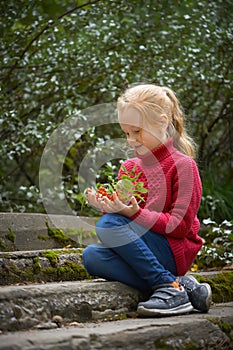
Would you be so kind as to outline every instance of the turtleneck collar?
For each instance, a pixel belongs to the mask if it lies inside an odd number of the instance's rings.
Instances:
[[[169,156],[176,150],[173,145],[173,139],[171,138],[164,143],[159,146],[153,150],[143,155],[138,154],[135,150],[135,156],[141,160],[143,164],[149,166],[149,165],[153,165],[155,161],[158,162],[158,161],[161,162],[161,161]]]

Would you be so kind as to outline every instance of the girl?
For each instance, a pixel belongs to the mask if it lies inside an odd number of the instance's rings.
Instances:
[[[197,167],[194,159],[194,147],[192,139],[187,135],[184,125],[182,110],[174,93],[171,89],[150,84],[143,84],[129,88],[118,100],[117,106],[119,122],[130,146],[134,149],[135,157],[124,162],[119,172],[119,179],[125,171],[136,174],[137,181],[143,182],[147,192],[142,194],[144,201],[137,201],[133,195],[128,204],[122,201],[115,192],[111,201],[106,197],[99,198],[94,190],[88,189],[88,198],[89,204],[105,213],[96,224],[96,232],[101,243],[88,246],[83,253],[84,264],[88,272],[94,276],[99,276],[108,280],[119,281],[150,295],[149,300],[139,303],[137,312],[141,315],[170,315],[188,313],[194,308],[205,313],[209,310],[211,299],[211,290],[209,284],[200,284],[192,277],[184,276],[190,267],[202,245],[202,240],[198,235],[200,225],[197,217],[202,191],[201,183]]]

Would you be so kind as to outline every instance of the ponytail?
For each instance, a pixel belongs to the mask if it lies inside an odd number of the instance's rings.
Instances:
[[[170,104],[170,122],[168,128],[168,136],[173,137],[175,147],[181,151],[183,153],[193,158],[195,157],[195,149],[196,147],[194,142],[192,138],[188,135],[184,124],[185,120],[183,111],[181,106],[174,92],[170,89],[166,87],[162,87],[163,91],[165,92],[171,103]],[[174,129],[173,132],[169,133],[170,129]]]

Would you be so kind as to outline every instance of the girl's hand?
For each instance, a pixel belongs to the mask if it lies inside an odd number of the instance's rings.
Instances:
[[[139,206],[135,198],[136,197],[132,197],[129,205],[124,204],[119,198],[115,192],[113,194],[113,200],[111,200],[106,197],[98,198],[96,199],[98,203],[99,206],[103,212],[110,213],[117,213],[124,216],[129,217],[133,215],[139,210]]]
[[[86,191],[87,198],[89,205],[90,205],[99,210],[101,210],[101,206],[99,202],[96,197],[96,191],[93,190],[89,188]]]

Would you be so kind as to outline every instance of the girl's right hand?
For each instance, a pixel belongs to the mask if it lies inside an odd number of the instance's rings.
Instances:
[[[87,198],[89,205],[90,205],[99,210],[101,210],[101,206],[98,200],[97,199],[96,195],[96,191],[92,189],[88,188],[86,191]]]

